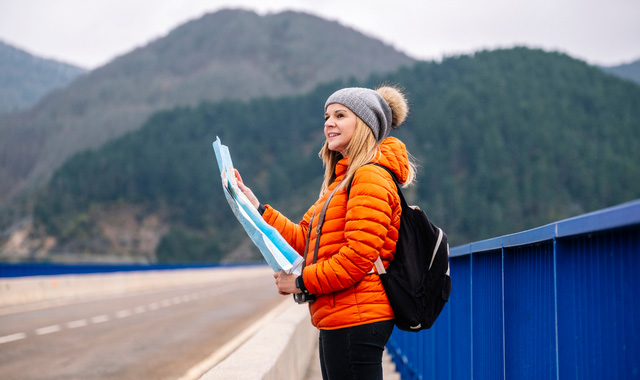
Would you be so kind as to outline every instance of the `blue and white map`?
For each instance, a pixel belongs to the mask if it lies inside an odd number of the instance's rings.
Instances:
[[[237,186],[233,166],[228,147],[222,144],[218,136],[213,143],[213,149],[215,153],[222,179],[222,184],[225,196],[230,206],[232,211],[274,272],[282,270],[288,273],[299,274],[303,259],[284,239],[275,228],[266,223],[259,213]]]

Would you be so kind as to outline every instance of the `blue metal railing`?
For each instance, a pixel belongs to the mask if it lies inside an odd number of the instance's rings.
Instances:
[[[640,199],[629,203],[519,233],[473,243],[451,249],[450,261],[452,282],[452,293],[449,302],[432,328],[419,334],[395,330],[387,346],[403,379],[640,379],[640,222]]]

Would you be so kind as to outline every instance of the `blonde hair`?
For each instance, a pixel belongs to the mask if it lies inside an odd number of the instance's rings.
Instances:
[[[379,147],[382,140],[378,143],[371,129],[363,120],[356,116],[357,119],[354,134],[346,148],[345,153],[348,160],[348,167],[343,180],[338,187],[345,187],[351,180],[358,169],[364,165],[374,160],[378,154],[381,154]],[[387,102],[391,108],[393,117],[392,128],[396,129],[403,123],[407,116],[409,108],[405,96],[398,87],[386,85],[375,89]],[[344,157],[340,152],[329,150],[327,141],[323,146],[318,155],[322,160],[325,168],[324,177],[320,193],[320,197],[326,192],[329,186],[336,178],[335,171],[336,164]],[[416,173],[416,168],[415,159],[407,152],[409,159],[409,174],[407,179],[403,185],[403,187],[409,186],[415,179]]]

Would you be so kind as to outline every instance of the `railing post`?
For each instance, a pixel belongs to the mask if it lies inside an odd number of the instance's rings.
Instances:
[[[503,345],[502,355],[503,379],[506,380],[506,351],[507,349],[506,344],[505,309],[505,252],[504,245],[502,245],[501,250],[501,298],[502,320],[502,347]]]
[[[553,241],[553,272],[554,300],[554,307],[555,329],[555,349],[556,371],[556,379],[559,380],[560,378],[559,346],[558,325],[558,288],[557,284],[558,276],[557,278],[558,268],[557,254],[558,246],[557,241],[557,237],[558,236],[554,236]],[[557,226],[556,227],[556,235],[557,235]]]
[[[470,380],[473,380],[474,370],[474,323],[474,314],[473,299],[474,301],[473,292],[473,281],[474,256],[472,251],[470,254],[470,274],[469,278],[470,286],[470,294],[469,298],[470,306],[470,316],[469,320],[470,326]]]

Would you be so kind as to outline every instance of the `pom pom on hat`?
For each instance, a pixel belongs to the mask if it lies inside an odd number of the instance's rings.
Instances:
[[[390,86],[383,86],[376,89],[376,91],[383,97],[390,107],[392,112],[392,117],[391,128],[396,129],[405,121],[409,111],[408,103],[404,94],[398,88]]]

